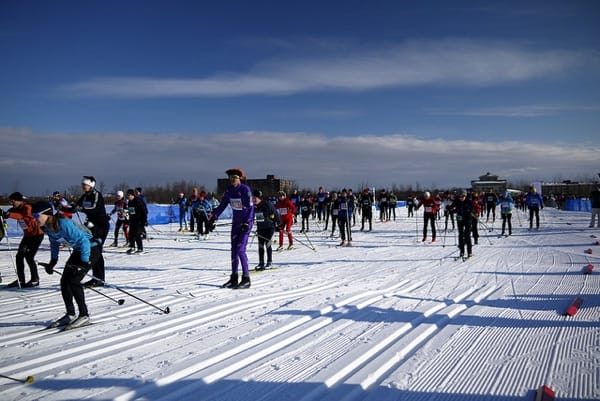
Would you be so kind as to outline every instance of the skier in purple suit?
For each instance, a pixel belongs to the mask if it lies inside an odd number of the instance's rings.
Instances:
[[[241,182],[246,179],[243,168],[235,168],[225,171],[231,183],[221,200],[220,204],[213,212],[209,218],[209,227],[214,227],[214,222],[225,209],[230,204],[233,212],[231,235],[231,250],[232,272],[229,281],[222,285],[223,288],[230,288],[237,289],[250,287],[250,282],[248,260],[246,252],[249,236],[252,227],[254,216],[254,206],[252,200],[252,195],[250,187]],[[242,268],[242,280],[238,284],[238,268],[240,261]]]

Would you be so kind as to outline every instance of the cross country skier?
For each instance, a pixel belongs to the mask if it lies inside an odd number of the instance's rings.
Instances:
[[[330,238],[333,238],[335,234],[335,230],[337,225],[338,225],[339,205],[339,198],[338,193],[334,191],[332,194],[332,199],[330,205],[330,213],[332,224],[332,229],[331,233]]]
[[[361,210],[362,217],[361,224],[362,222],[360,231],[363,231],[365,227],[365,223],[368,222],[369,226],[369,231],[372,231],[372,213],[373,199],[369,188],[365,188],[362,195],[360,198]]]
[[[32,206],[25,201],[25,197],[19,192],[14,192],[9,197],[9,201],[12,207],[2,214],[4,219],[11,218],[17,220],[23,231],[23,236],[15,256],[17,275],[17,280],[8,284],[8,288],[18,287],[23,288],[35,287],[39,286],[39,278],[35,256],[43,239],[44,234],[35,218],[32,215]],[[25,260],[30,269],[30,281],[25,282]]]
[[[338,204],[339,205],[338,220],[339,228],[340,230],[341,242],[338,246],[352,246],[351,225],[351,219],[353,215],[354,203],[348,196],[347,190],[344,188],[341,193]],[[346,244],[346,236],[348,241]]]
[[[468,258],[472,257],[471,229],[474,215],[477,213],[471,201],[467,199],[467,191],[463,189],[459,193],[458,197],[452,203],[449,208],[456,216],[458,231],[458,245],[460,252],[460,257],[465,258],[465,245],[467,250]]]
[[[534,215],[536,220],[536,229],[539,230],[540,222],[539,215],[539,211],[544,207],[542,198],[537,191],[535,187],[532,187],[530,191],[526,197],[526,204],[529,210],[529,230],[531,231],[533,228],[533,221]]]
[[[188,205],[188,200],[183,192],[180,192],[177,199],[173,203],[178,205],[179,209],[179,224],[180,226],[178,232],[183,232],[188,230],[187,221]],[[190,221],[190,225],[193,227],[191,220]]]
[[[301,233],[309,232],[309,219],[313,212],[313,204],[310,200],[307,195],[304,195],[299,205],[301,218],[302,222],[302,226]],[[319,209],[319,216],[321,213]]]
[[[275,228],[280,226],[281,222],[277,211],[272,203],[267,201],[263,201],[264,197],[262,191],[254,192],[255,218],[257,225],[258,247],[259,263],[255,268],[255,270],[260,271],[272,266],[272,238],[275,232]],[[265,258],[264,260],[265,248],[266,250],[267,260],[265,266]]]
[[[198,198],[191,204],[192,209],[192,213],[195,217],[196,225],[198,233],[198,239],[201,235],[205,235],[204,239],[208,239],[209,232],[208,221],[208,217],[212,210],[211,202],[206,198],[206,194],[203,190],[198,194]]]
[[[291,227],[294,222],[294,217],[297,211],[296,207],[292,201],[286,197],[286,193],[282,191],[278,192],[279,200],[275,206],[279,214],[281,221],[281,225],[279,229],[279,244],[278,251],[283,250],[284,229],[287,234],[288,239],[289,243],[288,249],[293,249],[293,243],[294,245],[293,236],[291,231]]]
[[[103,246],[108,234],[110,227],[110,217],[106,212],[104,199],[101,193],[95,187],[96,181],[93,176],[84,176],[81,185],[84,192],[76,204],[77,210],[83,212],[86,216],[85,226],[91,231],[93,237],[100,240],[100,246]],[[104,282],[105,277],[104,258],[100,252],[100,258],[98,263],[94,264],[93,275]],[[98,286],[103,286],[102,282],[92,279],[83,284],[85,287]]]
[[[147,221],[147,209],[143,201],[136,193],[133,189],[128,189],[127,192],[128,203],[127,204],[129,220],[129,247],[128,254],[138,253],[138,254],[143,252],[143,236],[144,222]]]
[[[505,235],[505,230],[506,224],[508,227],[508,235],[512,235],[512,226],[511,221],[512,213],[512,209],[514,205],[514,202],[509,192],[507,190],[499,199],[497,203],[499,204],[501,209],[502,225],[502,230],[501,235]]]
[[[230,204],[233,212],[231,234],[231,252],[232,272],[229,280],[221,287],[237,289],[250,287],[250,280],[248,262],[246,251],[249,235],[252,227],[254,216],[254,206],[252,202],[252,195],[250,187],[241,182],[246,179],[244,172],[241,168],[234,168],[226,171],[231,184],[223,196],[219,205],[209,217],[209,226],[212,227],[215,221],[225,209]],[[238,269],[240,263],[242,267],[242,280],[238,284]]]
[[[495,191],[491,191],[485,195],[486,203],[486,209],[487,213],[486,222],[488,222],[489,221],[490,213],[492,214],[492,223],[496,222],[495,221],[495,210],[498,203],[499,198],[498,197],[494,192]]]
[[[124,234],[125,242],[128,243],[128,234],[129,224],[127,206],[127,202],[124,198],[124,192],[120,190],[117,193],[117,200],[115,201],[113,209],[110,213],[111,216],[116,213],[117,215],[117,219],[115,224],[114,235],[114,242],[109,246],[114,247],[118,247],[118,237],[120,229],[122,228]]]
[[[53,215],[52,207],[49,202],[38,202],[32,207],[33,215],[43,230],[49,237],[50,243],[51,258],[49,263],[43,265],[48,274],[54,274],[53,268],[58,263],[60,245],[66,242],[71,246],[72,252],[66,263],[60,279],[62,297],[66,308],[66,314],[50,326],[52,327],[65,327],[66,329],[79,327],[89,323],[89,315],[85,300],[84,290],[81,281],[93,265],[100,262],[102,248],[100,239],[92,239],[91,235],[76,226],[72,220],[59,214]],[[76,319],[73,298],[77,304],[79,314]]]
[[[418,210],[422,205],[424,209],[424,216],[423,235],[422,242],[427,241],[427,225],[430,224],[432,233],[432,242],[436,242],[436,232],[435,221],[438,210],[438,205],[435,199],[431,196],[430,192],[425,192],[423,200],[419,204],[417,207]]]

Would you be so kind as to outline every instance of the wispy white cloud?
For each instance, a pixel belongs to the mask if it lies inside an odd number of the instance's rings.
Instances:
[[[484,117],[512,117],[519,118],[538,117],[556,115],[568,112],[593,112],[597,113],[600,109],[600,105],[570,105],[548,104],[546,105],[520,105],[510,106],[488,107],[465,109],[460,110],[456,109],[430,109],[426,111],[433,115],[452,115],[461,116]]]
[[[594,55],[572,50],[542,50],[507,43],[447,39],[439,41],[414,41],[372,50],[359,46],[350,49],[340,46],[338,51],[302,57],[290,56],[262,61],[245,72],[221,71],[207,77],[177,77],[163,78],[141,77],[96,77],[66,85],[61,89],[72,95],[100,97],[222,97],[253,95],[282,95],[320,91],[360,91],[388,88],[430,85],[454,85],[485,86],[524,81],[558,75],[576,66],[596,61]]]
[[[250,178],[261,178],[269,174],[295,180],[300,187],[356,187],[359,183],[381,186],[416,184],[446,186],[469,186],[471,180],[488,171],[509,179],[535,179],[550,180],[554,177],[573,177],[597,170],[600,147],[561,143],[543,144],[515,141],[478,141],[435,139],[430,140],[402,134],[327,137],[323,135],[298,132],[242,132],[210,134],[188,133],[159,134],[111,132],[93,133],[50,133],[4,127],[0,129],[3,145],[0,151],[0,160],[10,160],[11,165],[0,177],[0,187],[4,193],[19,190],[32,194],[46,194],[78,184],[82,175],[92,174],[105,183],[108,191],[121,182],[137,185],[165,184],[180,180],[194,180],[212,189],[228,167],[242,166]],[[14,158],[27,148],[28,158]]]

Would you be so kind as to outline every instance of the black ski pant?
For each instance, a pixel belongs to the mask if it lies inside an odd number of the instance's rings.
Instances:
[[[345,217],[343,218],[338,218],[339,229],[340,231],[341,240],[344,241],[347,239],[348,241],[352,241],[350,225],[349,219]]]
[[[461,256],[464,256],[465,252],[465,247],[466,245],[467,254],[472,254],[471,229],[471,222],[457,221],[458,231],[458,245],[460,252]]]
[[[208,216],[203,212],[199,211],[195,213],[195,215],[196,223],[199,236],[200,235],[208,235],[209,233],[208,220]]]
[[[492,218],[494,222],[495,220],[495,214],[496,204],[494,203],[487,203],[486,207],[487,211],[487,215],[486,220],[489,220],[490,213],[492,214]]]
[[[536,228],[540,229],[539,228],[540,224],[539,219],[539,207],[535,206],[536,207],[530,207],[529,210],[529,228],[532,229],[533,227],[533,221],[535,215],[536,224]]]
[[[432,240],[436,238],[435,216],[435,214],[431,213],[424,213],[423,239],[427,238],[427,228],[428,224],[430,224],[432,236]]]
[[[473,219],[471,226],[472,235],[474,242],[474,244],[478,244],[479,233],[478,232],[478,224],[479,220],[477,219]]]
[[[512,215],[511,213],[503,213],[501,214],[502,218],[502,234],[503,236],[505,232],[506,224],[508,227],[508,234],[511,235],[512,233],[512,225],[511,221]]]
[[[361,230],[364,230],[365,226],[365,223],[368,222],[369,226],[369,231],[373,230],[372,229],[372,212],[371,208],[366,208],[362,210],[362,221]]]
[[[138,250],[143,250],[143,243],[142,239],[143,231],[143,224],[140,222],[131,219],[129,229],[129,242],[130,248],[136,248],[136,246]]]
[[[331,235],[333,238],[335,231],[336,227],[338,224],[338,217],[339,216],[331,214],[332,224],[332,230]]]
[[[264,261],[265,251],[266,251],[267,260],[267,264],[272,263],[272,238],[275,231],[274,227],[268,229],[261,229],[257,230],[258,242],[258,248],[259,264],[264,266],[265,259]]]
[[[308,232],[309,230],[309,214],[302,214],[302,232]]]
[[[445,230],[449,229],[448,228],[448,220],[450,219],[452,224],[452,228],[454,231],[455,227],[455,222],[454,213],[447,211],[444,212],[445,218]]]
[[[71,254],[65,266],[60,280],[62,297],[64,302],[67,314],[71,315],[75,315],[75,311],[73,299],[74,299],[79,311],[79,316],[88,316],[88,310],[85,301],[84,289],[80,281],[86,276],[90,266],[84,265],[81,260],[81,254],[79,250],[74,250]],[[101,247],[99,245],[90,247],[90,263],[93,268],[98,262],[101,255]]]
[[[44,237],[43,233],[42,235],[27,236],[23,236],[18,248],[15,258],[18,279],[20,283],[25,283],[25,271],[24,262],[26,261],[30,269],[31,281],[35,282],[39,282],[39,278],[35,256]]]

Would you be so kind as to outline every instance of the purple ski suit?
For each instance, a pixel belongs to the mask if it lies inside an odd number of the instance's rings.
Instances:
[[[230,185],[228,189],[222,198],[220,204],[213,212],[211,218],[216,219],[225,209],[230,204],[233,212],[231,234],[231,252],[232,274],[238,274],[238,270],[239,262],[241,262],[243,275],[248,276],[249,272],[248,260],[246,252],[247,245],[254,218],[254,205],[252,201],[252,195],[250,187],[245,184],[241,183],[238,186]],[[248,228],[246,232],[241,232],[240,229],[246,223]]]

